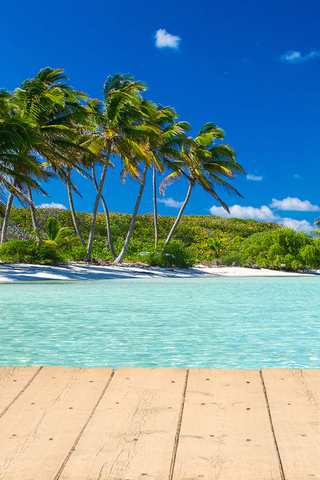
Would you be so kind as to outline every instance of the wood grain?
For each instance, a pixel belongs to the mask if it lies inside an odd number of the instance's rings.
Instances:
[[[222,370],[190,369],[174,472],[173,480],[193,480],[201,478],[208,480],[280,480],[281,476],[275,444],[273,438],[262,382],[258,370]]]
[[[6,412],[0,420],[0,480],[51,480],[55,478],[78,437],[92,413],[112,374],[112,368],[91,369],[52,367],[44,367],[28,387]]]
[[[311,480],[320,478],[320,370],[308,370],[262,369],[262,374],[264,381],[277,443],[286,480]]]
[[[168,480],[175,440],[183,398],[186,376],[186,369],[119,368],[115,374],[78,444],[61,475],[61,480],[132,480],[145,479]]]
[[[0,367],[0,418],[6,410],[14,401],[17,397],[28,385],[39,371],[40,371],[41,367]]]

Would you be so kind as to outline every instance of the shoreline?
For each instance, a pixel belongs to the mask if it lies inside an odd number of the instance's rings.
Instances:
[[[189,269],[151,267],[142,265],[128,264],[116,265],[92,265],[77,263],[71,263],[58,266],[22,264],[0,264],[0,283],[12,283],[30,281],[61,281],[84,280],[121,279],[122,278],[179,278],[214,277],[252,277],[271,276],[276,277],[283,276],[287,277],[298,276],[309,277],[320,274],[320,270],[311,270],[306,273],[289,272],[264,269],[256,269],[240,267],[216,266],[210,266],[198,265]]]

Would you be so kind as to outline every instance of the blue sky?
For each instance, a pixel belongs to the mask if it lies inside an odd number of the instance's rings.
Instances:
[[[220,193],[231,209],[232,216],[282,222],[288,226],[309,230],[315,218],[320,216],[319,176],[320,172],[319,138],[320,126],[320,43],[319,32],[320,2],[309,0],[304,2],[279,0],[238,2],[234,0],[193,2],[172,1],[152,2],[144,0],[115,2],[96,0],[90,1],[58,0],[51,2],[36,0],[25,2],[13,0],[2,5],[0,23],[1,64],[1,87],[12,91],[28,77],[34,77],[42,67],[64,68],[73,86],[86,92],[92,97],[100,98],[103,84],[107,76],[117,72],[128,73],[147,83],[149,88],[145,96],[158,103],[173,106],[183,120],[191,122],[193,136],[209,120],[226,131],[225,141],[236,150],[237,160],[245,169],[247,176],[238,177],[232,185],[243,194],[243,199]],[[110,210],[131,213],[139,185],[129,180],[122,186],[119,176],[120,168],[109,171],[104,193]],[[188,189],[185,180],[168,187],[159,207],[160,215],[176,215]],[[198,187],[194,191],[185,214],[225,214],[213,198]],[[80,176],[75,180],[84,198],[75,198],[76,209],[90,212],[93,207],[95,192],[91,184]],[[51,198],[36,197],[35,204],[54,203],[68,206],[67,193],[57,180],[46,186]],[[148,177],[140,211],[144,213],[152,211],[151,177]]]

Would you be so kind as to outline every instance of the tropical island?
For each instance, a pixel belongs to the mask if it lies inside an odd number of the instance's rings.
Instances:
[[[70,261],[99,261],[119,264],[124,261],[146,263],[152,266],[188,268],[198,263],[249,266],[295,271],[320,268],[320,239],[283,227],[272,222],[259,222],[252,220],[228,219],[210,216],[182,216],[195,185],[199,185],[228,212],[227,202],[217,192],[220,187],[229,194],[242,196],[230,183],[236,175],[245,173],[243,167],[237,163],[234,148],[223,143],[224,131],[211,122],[206,123],[194,138],[187,134],[191,127],[187,121],[181,121],[173,108],[156,104],[142,96],[147,86],[128,75],[116,74],[107,78],[103,88],[103,100],[91,99],[84,92],[73,89],[62,69],[44,68],[32,79],[28,79],[12,93],[0,89],[0,192],[1,236],[0,261],[10,263],[29,263],[58,264]],[[114,160],[122,164],[121,181],[127,176],[141,183],[132,214],[110,213],[103,191],[108,169],[114,167]],[[157,212],[157,183],[159,175],[164,175],[158,189],[163,196],[166,187],[182,178],[187,179],[188,187],[185,199],[176,218],[159,216]],[[35,191],[45,193],[45,184],[53,178],[59,178],[67,188],[70,210],[36,208],[33,200]],[[73,180],[73,172],[79,172],[95,185],[96,197],[92,214],[75,211],[73,194],[81,194]],[[137,215],[149,168],[153,174],[153,213]],[[100,180],[96,176],[96,166],[102,166]],[[22,208],[12,206],[14,199],[19,201]],[[105,214],[97,213],[101,202]],[[320,229],[315,229],[313,233],[318,234]]]

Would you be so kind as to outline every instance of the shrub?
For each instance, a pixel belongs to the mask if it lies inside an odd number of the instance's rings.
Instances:
[[[181,241],[177,240],[172,240],[170,244],[166,245],[162,242],[155,250],[144,257],[146,261],[150,266],[167,267],[171,267],[188,268],[194,266],[195,260],[190,252]]]
[[[37,246],[35,241],[31,240],[27,241],[21,240],[17,240],[9,242],[3,244],[0,249],[0,259],[2,262],[13,263],[34,263],[49,264],[53,265],[61,263],[63,260],[55,245],[43,243],[39,246]]]
[[[38,247],[36,246],[37,250],[36,252],[38,256],[36,259],[36,263],[41,262],[39,263],[45,264],[56,265],[60,263],[63,263],[63,258],[57,248],[56,245],[47,243],[43,243]]]
[[[287,228],[282,228],[274,231],[254,234],[250,237],[243,241],[239,249],[239,254],[245,259],[245,263],[257,263],[259,266],[273,268],[297,269],[306,266],[310,268],[318,268],[320,265],[320,244],[317,239],[314,239],[302,231],[298,232]]]
[[[220,258],[220,263],[224,265],[230,266],[234,263],[239,264],[237,265],[242,266],[247,262],[245,262],[243,257],[238,253],[230,253],[225,255]]]
[[[108,248],[107,247],[107,242],[105,237],[97,236],[96,236],[93,242],[92,251],[92,258],[96,260],[104,260],[104,261],[112,259],[112,257]]]
[[[307,245],[300,250],[300,255],[302,259],[304,265],[309,268],[319,268],[320,266],[320,238],[316,238],[318,239],[314,239],[312,244],[308,245]]]
[[[81,245],[72,245],[71,247],[67,247],[69,248],[63,252],[63,257],[65,261],[73,261],[77,262],[82,261],[85,259],[86,252],[86,248]]]

